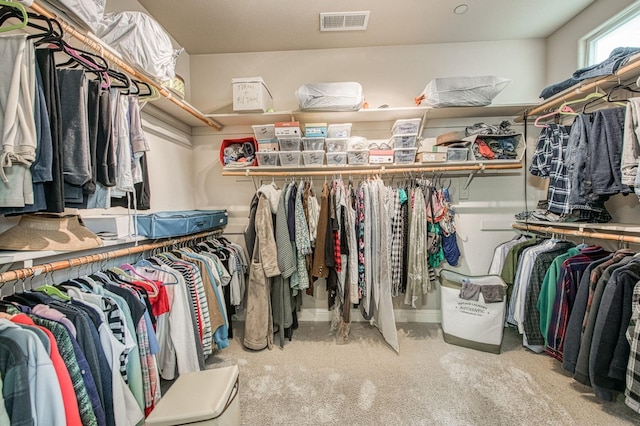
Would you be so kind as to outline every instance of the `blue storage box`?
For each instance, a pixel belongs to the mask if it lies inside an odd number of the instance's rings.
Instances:
[[[172,211],[158,212],[150,214],[137,216],[137,221],[138,235],[145,236],[149,238],[161,238],[181,236],[196,233],[208,231],[217,228],[224,227],[227,223],[227,214],[226,210],[189,210],[185,211]]]

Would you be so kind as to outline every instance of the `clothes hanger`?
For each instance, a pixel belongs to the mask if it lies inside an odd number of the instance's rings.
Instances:
[[[11,9],[11,12],[19,12],[19,14],[22,19],[19,23],[5,27],[0,27],[0,32],[6,32],[26,27],[29,21],[27,12],[25,8],[22,4],[10,1],[0,0],[0,6],[3,6],[3,10],[7,8]]]
[[[595,99],[600,99],[607,95],[604,93],[600,93],[596,86],[596,91],[592,92],[588,94],[582,98],[564,102],[558,109],[558,113],[562,115],[576,115],[580,114],[576,112],[570,112],[566,111],[566,107],[570,105],[581,103]]]
[[[545,128],[549,126],[545,124],[540,124],[540,121],[551,117],[556,116],[562,113],[566,113],[570,114],[575,112],[570,106],[562,104],[558,109],[546,114],[540,116],[536,118],[534,122],[534,126],[540,128]]]

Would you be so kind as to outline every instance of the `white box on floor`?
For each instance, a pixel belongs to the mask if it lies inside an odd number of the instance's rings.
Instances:
[[[230,366],[180,375],[144,422],[146,426],[170,426],[192,424],[200,426],[209,425],[235,426],[241,424],[241,417],[238,393],[239,393],[239,371],[237,366]]]

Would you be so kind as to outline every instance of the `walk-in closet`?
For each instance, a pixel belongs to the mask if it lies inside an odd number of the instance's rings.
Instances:
[[[0,8],[0,425],[496,425],[640,425],[640,33],[640,2],[634,0],[402,2],[258,2],[123,0],[4,0]]]

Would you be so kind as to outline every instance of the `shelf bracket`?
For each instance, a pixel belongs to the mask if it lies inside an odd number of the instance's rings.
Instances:
[[[471,171],[463,187],[464,190],[468,189],[469,186],[471,182],[475,176],[479,171],[483,171],[485,170],[485,166],[484,164],[480,164],[480,167],[477,169]]]

